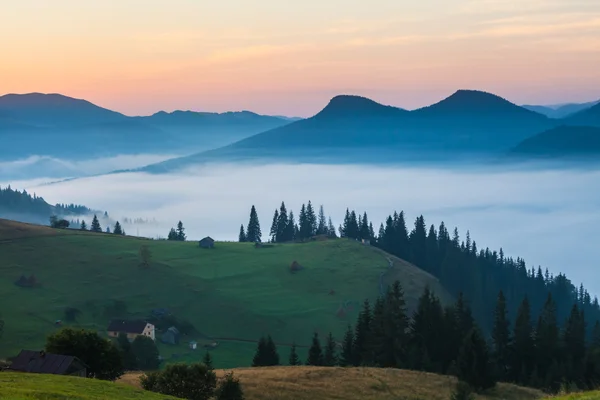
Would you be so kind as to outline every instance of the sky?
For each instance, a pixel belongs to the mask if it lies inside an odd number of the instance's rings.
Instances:
[[[600,178],[600,171],[523,170],[519,171],[439,169],[431,168],[379,168],[366,166],[272,165],[240,168],[234,165],[213,165],[177,174],[162,175],[128,174],[108,175],[74,180],[51,185],[39,185],[44,180],[0,182],[42,196],[51,204],[66,202],[85,205],[93,209],[106,210],[114,219],[131,218],[156,219],[158,225],[124,226],[128,234],[163,238],[181,219],[190,240],[210,236],[217,240],[237,240],[240,224],[247,224],[251,205],[256,206],[263,234],[269,231],[274,210],[284,201],[297,217],[301,204],[311,200],[316,207],[322,204],[326,215],[331,216],[335,227],[341,223],[347,207],[361,213],[366,211],[376,230],[389,214],[404,209],[409,227],[417,216],[423,214],[427,224],[439,225],[442,220],[451,230],[456,226],[464,240],[467,229],[479,248],[503,249],[508,256],[524,258],[529,266],[548,268],[552,273],[564,272],[577,286],[582,281],[592,294],[599,295],[597,244],[600,240],[600,192],[595,189]]]
[[[360,94],[384,103],[410,109],[430,104],[464,88],[490,91],[517,103],[549,104],[590,101],[600,98],[600,6],[599,0],[305,0],[298,2],[274,0],[170,0],[52,0],[19,0],[4,3],[0,15],[0,93],[55,92],[87,100],[132,115],[145,115],[161,110],[189,109],[207,111],[248,110],[269,114],[309,117],[323,107],[336,94]]]

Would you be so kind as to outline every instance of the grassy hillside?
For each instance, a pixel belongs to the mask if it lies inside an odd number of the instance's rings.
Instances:
[[[391,369],[363,368],[342,368],[308,367],[295,367],[238,368],[232,371],[240,380],[247,400],[310,400],[314,399],[325,400],[343,399],[348,400],[394,400],[399,399],[422,400],[449,400],[456,382],[455,378],[428,373]],[[477,399],[525,400],[542,398],[543,394],[539,391],[506,384],[499,384],[495,389]],[[127,374],[120,381],[139,388],[139,374]],[[222,376],[225,371],[218,371],[218,376]]]
[[[66,399],[73,400],[110,400],[128,399],[159,400],[176,399],[173,397],[167,396],[141,390],[130,386],[117,383],[74,377],[69,377],[54,375],[32,374],[0,372],[0,398],[7,400],[41,399],[48,400],[62,400]]]
[[[0,356],[14,356],[21,348],[40,349],[44,344],[46,335],[57,329],[56,319],[65,320],[64,307],[72,307],[82,311],[74,325],[103,332],[114,313],[110,311],[116,299],[127,306],[126,318],[145,318],[153,308],[168,308],[176,316],[193,324],[198,333],[184,337],[179,346],[159,345],[161,355],[171,361],[199,360],[204,350],[191,351],[186,344],[191,340],[198,340],[201,344],[215,340],[220,344],[212,351],[216,366],[226,368],[250,365],[256,341],[262,334],[270,333],[280,348],[281,359],[286,359],[289,345],[295,340],[299,346],[308,345],[315,330],[324,336],[331,330],[339,341],[349,323],[354,323],[359,308],[365,298],[373,299],[379,294],[381,280],[385,286],[398,279],[403,283],[409,308],[414,306],[425,285],[429,285],[444,301],[452,300],[435,278],[415,267],[372,247],[342,239],[280,245],[259,249],[248,243],[217,243],[214,249],[200,249],[195,242],[157,241],[86,232],[61,230],[0,220],[0,313],[5,321],[4,337],[0,341]],[[24,288],[13,284],[22,275],[35,275],[40,287]],[[150,269],[140,268],[139,250],[143,244],[149,248],[152,256]],[[297,273],[290,273],[290,265],[295,260],[305,268]],[[302,358],[307,349],[299,348]]]

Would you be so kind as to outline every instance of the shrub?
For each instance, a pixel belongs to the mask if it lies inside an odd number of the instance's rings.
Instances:
[[[159,351],[154,341],[150,337],[138,335],[131,344],[131,351],[135,357],[137,367],[141,370],[145,371],[158,369],[159,365]]]
[[[206,400],[212,397],[215,391],[217,380],[215,372],[207,368],[204,364],[197,363],[195,364],[173,364],[169,365],[162,371],[153,372],[145,375],[140,378],[141,385],[146,390],[190,400]]]
[[[456,387],[451,396],[451,400],[474,400],[475,398],[473,394],[473,392],[471,388],[467,383],[460,381],[458,381]]]
[[[233,372],[229,372],[220,380],[219,385],[215,393],[217,400],[243,400],[244,398],[243,391],[240,383],[238,379],[233,376]]]

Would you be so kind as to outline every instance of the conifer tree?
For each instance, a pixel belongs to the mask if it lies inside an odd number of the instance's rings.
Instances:
[[[259,340],[255,354],[253,358],[252,367],[256,367],[265,366],[269,365],[269,361],[267,351],[267,340],[263,335]]]
[[[306,365],[319,366],[324,366],[324,359],[322,350],[319,338],[317,332],[315,332],[312,339],[312,343],[309,349]]]
[[[179,221],[177,227],[177,240],[180,241],[184,241],[186,240],[185,229],[181,221]]]
[[[302,240],[308,238],[310,235],[310,229],[306,211],[306,205],[302,204],[299,215],[299,221],[298,219],[299,226],[298,239]]]
[[[276,237],[276,242],[284,242],[288,240],[286,237],[286,233],[288,229],[288,222],[289,224],[287,210],[284,202],[282,202],[278,215]]]
[[[410,235],[410,244],[412,257],[411,260],[415,265],[431,273],[432,271],[428,269],[427,242],[427,232],[424,217],[421,215],[416,219],[414,228]]]
[[[249,242],[261,242],[262,233],[261,232],[260,225],[257,213],[254,205],[252,205],[250,213],[249,221],[247,226],[246,235],[246,240]]]
[[[107,225],[106,230],[105,232],[110,234],[111,232],[109,227]]]
[[[246,235],[244,230],[244,226],[245,225],[241,224],[238,239],[239,242],[246,242],[247,240]]]
[[[511,345],[510,340],[509,321],[508,321],[506,300],[502,291],[500,291],[498,297],[497,303],[494,315],[494,325],[492,333],[493,345],[493,358],[495,363],[499,378],[503,380],[506,376],[509,368],[510,356],[509,350]]]
[[[174,228],[171,228],[168,235],[167,240],[175,241],[178,240],[177,232],[176,232]]]
[[[93,232],[102,232],[102,230],[100,224],[96,215],[94,215],[90,230]]]
[[[409,320],[407,314],[406,304],[402,287],[399,281],[395,281],[391,288],[386,294],[385,299],[384,310],[386,325],[386,340],[387,344],[384,348],[387,353],[389,348],[393,348],[392,355],[392,360],[389,360],[389,366],[387,360],[381,365],[384,367],[401,367],[405,365],[408,353],[409,338],[407,333],[409,326]]]
[[[276,242],[277,234],[278,230],[278,226],[279,214],[277,209],[275,209],[275,210],[270,231],[271,242]]]
[[[214,369],[213,365],[213,361],[209,351],[206,351],[206,352],[203,358],[202,362],[209,370],[213,370]]]
[[[284,231],[284,235],[285,241],[291,241],[296,239],[296,234],[299,230],[295,222],[293,211],[290,210],[289,215],[288,223]]]
[[[354,356],[354,366],[367,365],[371,365],[373,361],[368,346],[369,345],[368,341],[371,334],[371,325],[372,315],[369,301],[366,299],[363,304],[363,308],[359,315],[355,329],[353,349],[352,352]]]
[[[540,382],[544,382],[545,387],[557,389],[560,387],[560,376],[553,376],[554,372],[549,370],[554,361],[559,359],[560,355],[560,336],[556,313],[556,306],[550,292],[548,296],[538,320],[537,326],[534,337],[534,343],[537,363],[535,365],[537,377]],[[535,386],[535,382],[531,381],[530,384]]]
[[[459,380],[468,383],[470,386],[479,391],[491,388],[496,384],[493,375],[492,367],[489,356],[487,345],[482,335],[477,327],[474,327],[467,335],[460,350],[457,365],[458,376]]]
[[[370,330],[370,334],[367,342],[367,348],[370,353],[370,357],[373,361],[373,366],[381,367],[385,365],[385,366],[389,367],[393,365],[393,360],[394,352],[393,343],[389,344],[387,335],[389,324],[387,320],[391,317],[386,314],[384,299],[382,297],[378,297],[373,308]]]
[[[293,342],[290,350],[289,359],[289,365],[292,366],[296,366],[301,365],[301,363],[296,350],[296,346],[295,342]]]
[[[317,230],[316,234],[319,235],[324,235],[328,234],[328,230],[327,221],[325,216],[324,209],[323,205],[320,205],[317,226]]]
[[[327,230],[327,235],[331,238],[336,238],[337,236],[335,227],[332,222],[331,218],[329,217],[328,221]]]
[[[353,352],[354,344],[354,334],[351,325],[348,325],[347,330],[344,336],[344,339],[342,345],[342,352],[339,361],[341,366],[350,366],[354,364],[354,356]]]
[[[514,325],[513,342],[511,348],[511,381],[523,384],[527,384],[533,368],[533,361],[535,356],[533,336],[531,322],[531,315],[529,302],[526,296],[520,305]]]
[[[310,200],[309,200],[306,208],[306,212],[307,226],[308,224],[307,231],[308,235],[307,238],[309,238],[315,235],[317,228],[317,218],[314,209]]]
[[[85,220],[83,220],[81,221],[80,230],[84,231],[87,230],[87,226]]]
[[[336,366],[338,363],[337,346],[331,332],[330,332],[327,338],[324,355],[323,362],[323,366]]]
[[[577,382],[583,376],[585,355],[585,322],[583,312],[580,312],[576,302],[572,307],[563,332],[562,339],[566,356],[566,370],[567,368],[566,378],[568,381]]]
[[[266,359],[268,360],[268,364],[266,365],[273,366],[280,365],[280,359],[277,350],[276,346],[270,335],[268,335],[266,341]]]
[[[119,235],[123,235],[123,231],[120,223],[118,220],[115,224],[113,231],[113,233]]]

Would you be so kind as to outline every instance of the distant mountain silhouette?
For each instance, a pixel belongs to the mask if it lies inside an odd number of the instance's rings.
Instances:
[[[89,102],[57,94],[30,93],[21,95],[11,94],[0,97],[0,133],[3,144],[0,148],[0,159],[17,159],[36,155],[77,159],[149,152],[156,153],[187,153],[225,145],[241,138],[290,123],[287,119],[259,115],[249,112],[235,112],[219,114],[176,111],[172,113],[160,112],[148,117],[131,117],[100,107]]]
[[[360,162],[365,156],[375,162],[383,150],[392,158],[443,156],[455,157],[460,154],[502,153],[531,135],[552,128],[557,123],[545,116],[525,109],[492,94],[476,91],[460,90],[449,97],[431,106],[412,111],[383,105],[363,97],[343,95],[334,97],[324,109],[315,116],[255,135],[218,149],[172,160],[148,167],[143,170],[160,172],[187,167],[202,162],[261,158],[268,157],[299,161],[305,160],[308,155],[332,159],[344,158],[348,161]]]
[[[571,115],[563,120],[565,124],[571,125],[584,126],[589,126],[600,127],[600,102],[592,107],[589,108]]]
[[[599,103],[600,101],[593,101],[595,102],[579,103],[571,103],[562,105],[552,106],[527,105],[523,105],[522,107],[532,111],[540,113],[548,117],[553,118],[564,118],[578,112],[589,108]]]
[[[600,128],[596,127],[580,126],[560,126],[550,130],[540,133],[523,141],[512,149],[509,154],[513,155],[530,156],[548,158],[555,158],[589,156],[595,155],[600,162]]]

